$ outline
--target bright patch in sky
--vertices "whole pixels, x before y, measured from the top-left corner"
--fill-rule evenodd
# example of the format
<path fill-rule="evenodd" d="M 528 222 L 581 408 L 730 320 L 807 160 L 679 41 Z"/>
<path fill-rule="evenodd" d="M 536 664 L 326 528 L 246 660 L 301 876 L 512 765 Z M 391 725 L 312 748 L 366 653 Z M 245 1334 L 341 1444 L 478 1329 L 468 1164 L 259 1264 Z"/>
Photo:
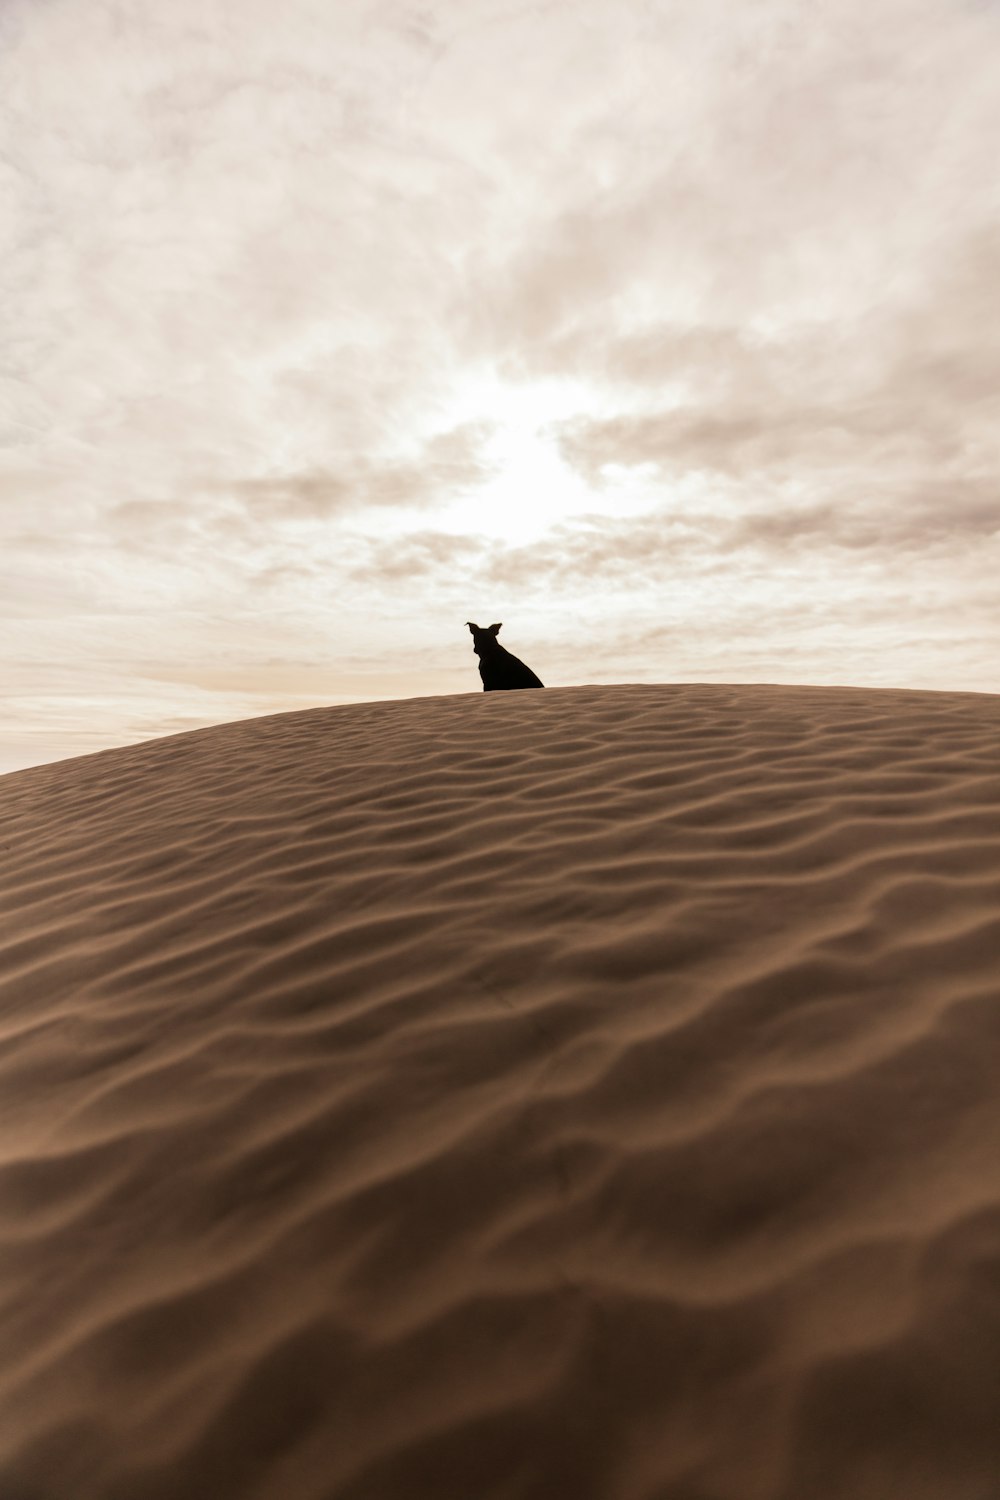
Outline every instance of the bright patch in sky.
<path fill-rule="evenodd" d="M 616 413 L 596 388 L 577 381 L 538 380 L 515 384 L 499 377 L 481 376 L 463 383 L 461 392 L 445 410 L 448 425 L 478 424 L 488 433 L 481 451 L 485 472 L 482 481 L 467 494 L 441 509 L 441 522 L 518 546 L 541 540 L 553 527 L 579 516 L 605 513 L 620 516 L 639 513 L 649 506 L 651 495 L 648 481 L 655 473 L 655 465 L 640 465 L 635 471 L 614 465 L 606 466 L 606 482 L 598 489 L 567 462 L 559 447 L 557 427 L 576 421 L 598 421 Z"/>
<path fill-rule="evenodd" d="M 481 453 L 485 477 L 473 490 L 442 509 L 441 523 L 520 546 L 542 538 L 553 525 L 593 506 L 594 498 L 587 483 L 562 459 L 552 425 L 570 419 L 582 410 L 588 394 L 576 384 L 541 381 L 518 386 L 485 377 L 467 381 L 447 413 L 448 425 L 481 424 L 486 434 Z"/>

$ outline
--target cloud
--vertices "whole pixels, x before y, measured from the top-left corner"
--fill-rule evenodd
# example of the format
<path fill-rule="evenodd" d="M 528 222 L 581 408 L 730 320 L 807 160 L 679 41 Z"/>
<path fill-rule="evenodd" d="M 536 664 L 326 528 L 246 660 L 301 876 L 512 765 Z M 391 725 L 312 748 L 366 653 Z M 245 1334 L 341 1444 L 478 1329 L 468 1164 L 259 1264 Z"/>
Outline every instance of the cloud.
<path fill-rule="evenodd" d="M 471 422 L 428 437 L 411 457 L 372 459 L 359 455 L 348 461 L 340 472 L 304 472 L 242 480 L 226 486 L 252 516 L 266 516 L 276 519 L 299 516 L 320 519 L 384 508 L 422 509 L 431 506 L 441 506 L 487 479 L 493 468 L 483 451 L 493 429 L 485 422 Z"/>
<path fill-rule="evenodd" d="M 646 407 L 607 418 L 579 418 L 556 429 L 563 457 L 597 490 L 613 490 L 624 470 L 641 472 L 663 492 L 663 511 L 686 513 L 676 494 L 677 481 L 696 476 L 725 499 L 712 525 L 714 544 L 722 553 L 747 546 L 950 553 L 961 557 L 972 540 L 995 546 L 1000 525 L 1000 497 L 995 480 L 1000 457 L 1000 349 L 980 333 L 1000 316 L 1000 235 L 975 233 L 953 247 L 934 279 L 899 305 L 879 310 L 849 331 L 811 327 L 755 341 L 730 330 L 651 330 L 641 338 L 606 339 L 598 352 L 603 378 L 639 390 Z M 655 407 L 658 367 L 670 397 L 669 404 Z"/>
<path fill-rule="evenodd" d="M 391 541 L 374 540 L 362 545 L 366 554 L 363 561 L 351 567 L 349 575 L 354 582 L 370 586 L 393 589 L 403 582 L 427 582 L 462 589 L 481 564 L 483 544 L 480 539 L 432 530 L 411 532 Z"/>
<path fill-rule="evenodd" d="M 930 409 L 912 408 L 897 399 L 884 403 L 875 397 L 871 402 L 813 405 L 791 401 L 784 405 L 749 404 L 717 412 L 700 404 L 647 415 L 618 417 L 602 421 L 582 421 L 563 427 L 559 435 L 562 455 L 592 483 L 600 485 L 606 468 L 652 465 L 664 473 L 706 472 L 751 480 L 765 473 L 806 476 L 833 470 L 878 473 L 888 468 L 948 465 L 962 453 L 963 433 Z"/>
<path fill-rule="evenodd" d="M 737 591 L 751 580 L 774 576 L 799 612 L 809 605 L 810 593 L 832 594 L 834 581 L 846 588 L 854 570 L 864 566 L 868 585 L 884 609 L 884 580 L 901 577 L 913 565 L 964 559 L 967 564 L 1000 540 L 1000 497 L 992 480 L 937 487 L 929 482 L 911 492 L 844 495 L 821 503 L 804 503 L 777 491 L 763 503 L 738 505 L 722 490 L 718 504 L 672 510 L 667 505 L 643 515 L 612 519 L 598 514 L 553 527 L 543 540 L 524 546 L 503 545 L 481 537 L 421 531 L 387 541 L 359 542 L 364 560 L 350 570 L 353 580 L 380 587 L 418 579 L 440 599 L 486 589 L 534 601 L 547 595 L 614 601 L 648 596 L 680 580 Z"/>
<path fill-rule="evenodd" d="M 902 494 L 875 493 L 874 497 L 839 498 L 838 502 L 799 508 L 749 512 L 729 524 L 726 540 L 731 547 L 755 547 L 773 550 L 815 546 L 884 554 L 889 561 L 899 559 L 906 554 L 943 550 L 955 552 L 979 543 L 1000 540 L 1000 494 L 993 480 L 967 480 L 953 484 L 922 484 Z"/>

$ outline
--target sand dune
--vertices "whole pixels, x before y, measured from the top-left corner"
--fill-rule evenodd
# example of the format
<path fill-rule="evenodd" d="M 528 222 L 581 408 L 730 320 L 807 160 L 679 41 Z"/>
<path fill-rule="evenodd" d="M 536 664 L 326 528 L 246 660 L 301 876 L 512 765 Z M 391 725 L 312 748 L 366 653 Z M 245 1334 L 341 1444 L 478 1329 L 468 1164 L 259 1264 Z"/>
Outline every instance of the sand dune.
<path fill-rule="evenodd" d="M 0 778 L 0 1495 L 3 1500 L 783 1500 L 991 1500 L 1000 1481 L 1000 697 L 968 694 L 689 685 L 572 688 L 359 705 L 245 721 Z"/>

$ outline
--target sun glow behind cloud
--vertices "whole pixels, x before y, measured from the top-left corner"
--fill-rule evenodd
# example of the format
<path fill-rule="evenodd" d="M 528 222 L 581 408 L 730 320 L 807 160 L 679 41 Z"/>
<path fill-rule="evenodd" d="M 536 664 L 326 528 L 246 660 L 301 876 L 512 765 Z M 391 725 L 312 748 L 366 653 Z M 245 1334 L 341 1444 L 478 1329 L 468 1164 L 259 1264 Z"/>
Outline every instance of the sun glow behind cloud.
<path fill-rule="evenodd" d="M 609 411 L 596 400 L 597 393 L 578 381 L 531 380 L 515 384 L 494 373 L 467 377 L 441 414 L 447 428 L 468 423 L 479 425 L 485 435 L 480 452 L 483 471 L 481 481 L 438 511 L 438 523 L 518 547 L 541 540 L 554 526 L 594 509 L 600 499 L 586 479 L 565 460 L 558 439 L 558 426 L 582 417 L 598 420 Z"/>

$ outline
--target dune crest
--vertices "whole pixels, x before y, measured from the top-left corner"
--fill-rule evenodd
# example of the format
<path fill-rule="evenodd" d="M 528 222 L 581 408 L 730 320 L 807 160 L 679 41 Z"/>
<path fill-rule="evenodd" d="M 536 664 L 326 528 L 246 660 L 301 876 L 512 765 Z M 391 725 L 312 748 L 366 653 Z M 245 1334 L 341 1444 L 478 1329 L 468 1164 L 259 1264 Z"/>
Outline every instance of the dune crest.
<path fill-rule="evenodd" d="M 353 705 L 227 725 L 0 777 L 0 1494 L 7 1500 L 963 1500 L 989 1500 L 1000 1473 L 997 1360 L 1000 1349 L 1000 697 L 795 686 L 596 686 Z"/>

